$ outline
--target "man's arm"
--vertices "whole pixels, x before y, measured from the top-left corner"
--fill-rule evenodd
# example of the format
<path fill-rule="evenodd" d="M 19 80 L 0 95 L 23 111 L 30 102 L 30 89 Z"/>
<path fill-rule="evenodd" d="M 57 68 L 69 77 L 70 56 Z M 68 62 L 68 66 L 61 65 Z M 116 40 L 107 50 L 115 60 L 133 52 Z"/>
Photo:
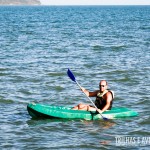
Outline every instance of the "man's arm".
<path fill-rule="evenodd" d="M 99 91 L 90 92 L 84 88 L 82 86 L 81 90 L 89 97 L 96 97 L 97 96 L 97 92 Z"/>

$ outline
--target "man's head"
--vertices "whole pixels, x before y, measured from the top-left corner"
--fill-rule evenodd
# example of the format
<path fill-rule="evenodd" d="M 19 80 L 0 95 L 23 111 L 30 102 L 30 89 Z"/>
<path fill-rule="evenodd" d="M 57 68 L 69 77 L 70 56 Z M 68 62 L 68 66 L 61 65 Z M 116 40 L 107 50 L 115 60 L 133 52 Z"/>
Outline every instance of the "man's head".
<path fill-rule="evenodd" d="M 104 92 L 107 88 L 107 84 L 106 80 L 101 80 L 99 84 L 99 86 L 100 92 Z"/>

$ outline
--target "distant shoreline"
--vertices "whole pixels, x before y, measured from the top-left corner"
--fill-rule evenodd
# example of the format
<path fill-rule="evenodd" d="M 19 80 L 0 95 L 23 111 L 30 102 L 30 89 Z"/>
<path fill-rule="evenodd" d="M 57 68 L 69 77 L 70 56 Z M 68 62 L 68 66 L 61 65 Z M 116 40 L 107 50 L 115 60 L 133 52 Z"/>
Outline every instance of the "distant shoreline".
<path fill-rule="evenodd" d="M 20 6 L 25 5 L 41 5 L 41 2 L 38 0 L 0 0 L 0 6 L 4 6 L 2 5 L 9 6 L 17 6 L 20 5 L 18 6 L 22 5 Z"/>
<path fill-rule="evenodd" d="M 16 4 L 18 5 L 14 4 L 6 4 L 8 5 L 4 4 L 0 4 L 0 6 L 38 6 L 53 7 L 136 7 L 140 6 L 138 7 L 145 6 L 143 7 L 147 6 L 145 7 L 150 7 L 150 5 L 50 5 L 36 4 Z"/>
<path fill-rule="evenodd" d="M 11 4 L 5 5 L 7 4 L 3 5 L 5 4 L 0 4 L 0 6 L 43 6 L 40 4 L 20 4 L 14 5 L 16 4 Z"/>

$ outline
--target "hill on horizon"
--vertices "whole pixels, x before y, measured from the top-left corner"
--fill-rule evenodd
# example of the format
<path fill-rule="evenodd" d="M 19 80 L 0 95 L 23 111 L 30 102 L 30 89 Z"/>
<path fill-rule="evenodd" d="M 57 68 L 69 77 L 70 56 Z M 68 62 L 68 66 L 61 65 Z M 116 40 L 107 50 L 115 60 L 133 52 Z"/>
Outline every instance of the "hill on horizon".
<path fill-rule="evenodd" d="M 40 5 L 41 4 L 40 0 L 0 0 L 0 5 Z"/>

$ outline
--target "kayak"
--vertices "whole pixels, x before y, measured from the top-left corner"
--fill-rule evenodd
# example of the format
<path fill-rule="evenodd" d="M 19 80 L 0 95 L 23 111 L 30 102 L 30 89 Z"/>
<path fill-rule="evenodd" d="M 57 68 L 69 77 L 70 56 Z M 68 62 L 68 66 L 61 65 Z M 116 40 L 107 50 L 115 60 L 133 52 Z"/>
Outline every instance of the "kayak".
<path fill-rule="evenodd" d="M 35 103 L 30 103 L 27 105 L 27 109 L 29 114 L 32 118 L 48 118 L 52 119 L 54 118 L 71 119 L 76 119 L 93 120 L 97 120 L 102 119 L 102 116 L 98 113 L 96 111 L 92 111 L 76 110 L 72 110 L 71 107 L 57 106 L 47 105 Z M 102 113 L 103 117 L 105 117 L 109 119 L 122 118 L 127 117 L 131 117 L 138 116 L 138 113 L 134 111 L 124 107 L 115 107 L 110 110 L 106 111 Z"/>

